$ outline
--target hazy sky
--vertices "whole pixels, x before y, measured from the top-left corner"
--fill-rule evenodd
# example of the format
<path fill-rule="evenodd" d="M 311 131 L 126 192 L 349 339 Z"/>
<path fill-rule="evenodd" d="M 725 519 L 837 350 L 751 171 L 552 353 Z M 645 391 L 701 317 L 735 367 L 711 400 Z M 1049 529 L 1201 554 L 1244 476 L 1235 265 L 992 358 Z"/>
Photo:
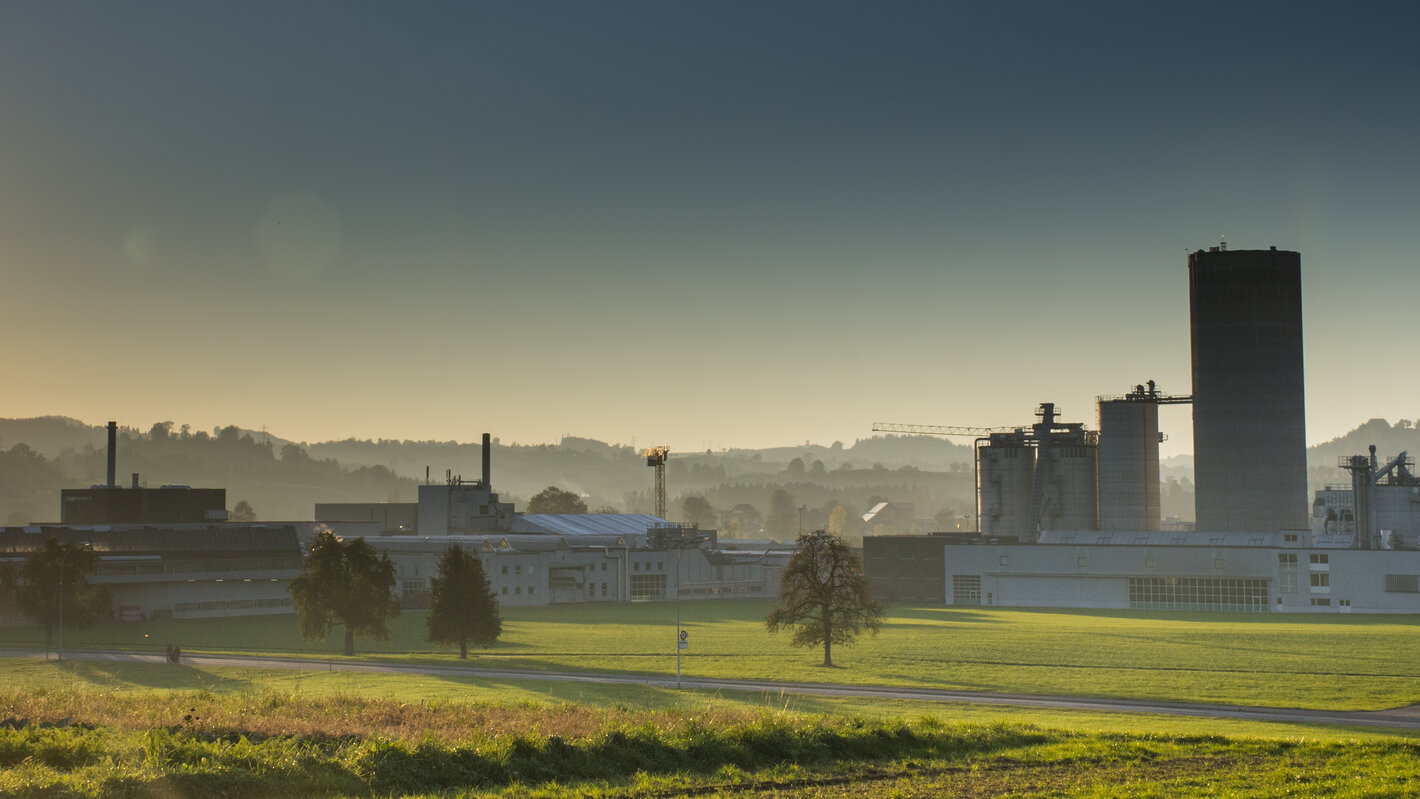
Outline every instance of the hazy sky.
<path fill-rule="evenodd" d="M 1420 418 L 1420 374 L 1413 353 L 1420 187 L 1420 4 L 1399 3 L 1109 3 L 419 2 L 30 2 L 0 3 L 0 323 L 7 383 L 0 416 L 71 415 L 89 422 L 235 424 L 301 440 L 361 437 L 555 442 L 562 433 L 687 450 L 868 437 L 872 421 L 989 426 L 1028 423 L 1038 402 L 1055 401 L 1069 419 L 1095 425 L 1094 398 L 1152 378 L 1170 393 L 1189 392 L 1186 252 L 1216 244 L 1302 252 L 1310 442 L 1332 438 L 1370 417 Z M 1192 450 L 1187 407 L 1165 411 L 1166 454 Z"/>

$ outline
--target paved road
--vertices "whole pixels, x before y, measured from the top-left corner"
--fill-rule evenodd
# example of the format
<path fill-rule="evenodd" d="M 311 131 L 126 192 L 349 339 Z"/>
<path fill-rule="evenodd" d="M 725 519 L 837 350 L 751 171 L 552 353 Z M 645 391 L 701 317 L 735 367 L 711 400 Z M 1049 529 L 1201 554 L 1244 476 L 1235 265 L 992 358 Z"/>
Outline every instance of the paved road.
<path fill-rule="evenodd" d="M 1142 700 L 1057 696 L 820 683 L 686 678 L 679 685 L 689 689 L 774 694 L 788 694 L 1049 708 L 1054 709 L 1226 718 L 1273 722 L 1420 730 L 1420 705 L 1381 711 L 1340 711 L 1166 702 Z M 184 654 L 185 665 L 208 667 L 230 667 L 453 676 L 493 679 L 629 685 L 675 688 L 676 679 L 612 673 L 550 672 L 433 665 L 230 655 Z M 66 651 L 65 659 L 93 662 L 163 662 L 163 655 L 115 651 Z M 0 649 L 0 657 L 43 659 L 43 650 Z"/>

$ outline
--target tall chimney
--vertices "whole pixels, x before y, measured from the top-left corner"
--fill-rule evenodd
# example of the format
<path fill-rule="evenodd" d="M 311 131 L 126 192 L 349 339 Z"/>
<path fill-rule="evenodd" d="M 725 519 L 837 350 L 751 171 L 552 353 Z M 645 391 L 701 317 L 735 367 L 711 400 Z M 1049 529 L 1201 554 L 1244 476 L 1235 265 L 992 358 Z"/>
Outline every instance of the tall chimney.
<path fill-rule="evenodd" d="M 107 424 L 107 487 L 112 488 L 116 488 L 116 448 L 117 426 L 116 421 L 109 421 Z"/>
<path fill-rule="evenodd" d="M 491 489 L 491 437 L 489 433 L 484 433 L 482 436 L 482 484 L 485 489 Z"/>

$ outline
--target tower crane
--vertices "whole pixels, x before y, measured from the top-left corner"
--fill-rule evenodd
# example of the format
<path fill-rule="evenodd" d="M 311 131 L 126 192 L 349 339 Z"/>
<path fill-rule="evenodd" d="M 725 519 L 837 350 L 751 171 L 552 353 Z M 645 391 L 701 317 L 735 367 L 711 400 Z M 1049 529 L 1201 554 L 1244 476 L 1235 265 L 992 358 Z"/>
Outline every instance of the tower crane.
<path fill-rule="evenodd" d="M 666 515 L 665 465 L 670 451 L 668 447 L 658 446 L 645 449 L 642 454 L 646 458 L 647 466 L 655 469 L 654 492 L 655 514 L 658 518 L 664 519 Z"/>

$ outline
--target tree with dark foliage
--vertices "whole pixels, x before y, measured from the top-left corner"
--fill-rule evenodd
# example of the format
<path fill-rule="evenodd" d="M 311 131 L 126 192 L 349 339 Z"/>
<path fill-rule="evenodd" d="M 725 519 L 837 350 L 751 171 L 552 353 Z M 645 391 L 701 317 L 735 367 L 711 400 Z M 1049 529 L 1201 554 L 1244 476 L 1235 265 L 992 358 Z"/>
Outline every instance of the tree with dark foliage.
<path fill-rule="evenodd" d="M 832 667 L 831 648 L 834 643 L 848 644 L 866 629 L 875 635 L 880 626 L 882 607 L 872 599 L 870 585 L 863 573 L 861 560 L 842 539 L 821 529 L 800 535 L 797 540 L 798 549 L 791 557 L 781 577 L 780 606 L 770 613 L 765 623 L 771 634 L 787 628 L 795 628 L 792 643 L 796 646 L 823 646 L 825 667 Z"/>
<path fill-rule="evenodd" d="M 526 507 L 526 514 L 587 514 L 587 504 L 575 493 L 560 489 L 554 486 L 548 486 L 547 488 L 533 496 Z"/>
<path fill-rule="evenodd" d="M 41 548 L 28 553 L 18 570 L 9 570 L 2 580 L 13 593 L 16 603 L 24 614 L 45 627 L 47 647 L 53 643 L 54 628 L 60 623 L 77 628 L 86 627 L 112 616 L 112 598 L 108 586 L 89 584 L 88 577 L 96 572 L 99 556 L 85 543 L 62 543 L 53 538 L 47 538 Z"/>
<path fill-rule="evenodd" d="M 289 588 L 300 622 L 302 634 L 307 640 L 325 640 L 334 624 L 343 625 L 345 630 L 344 654 L 354 655 L 354 635 L 368 635 L 380 641 L 389 638 L 389 621 L 399 615 L 399 605 L 392 592 L 395 580 L 395 568 L 387 554 L 377 555 L 375 549 L 362 538 L 345 541 L 329 530 L 322 530 L 313 538 L 304 561 L 304 572 L 292 582 Z"/>
<path fill-rule="evenodd" d="M 497 598 L 490 585 L 481 561 L 477 556 L 463 551 L 459 545 L 453 544 L 441 555 L 437 568 L 437 576 L 432 580 L 430 609 L 426 619 L 428 641 L 446 644 L 458 643 L 460 650 L 460 659 L 467 659 L 469 645 L 487 646 L 493 644 L 501 633 L 501 620 Z"/>

